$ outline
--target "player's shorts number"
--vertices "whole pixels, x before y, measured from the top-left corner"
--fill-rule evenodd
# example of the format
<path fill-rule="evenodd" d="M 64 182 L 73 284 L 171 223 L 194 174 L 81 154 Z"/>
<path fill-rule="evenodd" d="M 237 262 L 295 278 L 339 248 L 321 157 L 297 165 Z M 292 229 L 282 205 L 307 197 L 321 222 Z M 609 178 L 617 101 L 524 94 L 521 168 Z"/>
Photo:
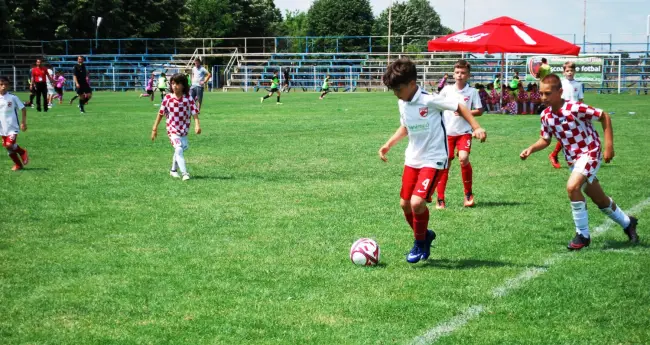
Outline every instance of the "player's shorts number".
<path fill-rule="evenodd" d="M 425 179 L 422 183 L 423 189 L 426 190 L 427 190 L 428 186 L 430 182 L 430 179 Z"/>

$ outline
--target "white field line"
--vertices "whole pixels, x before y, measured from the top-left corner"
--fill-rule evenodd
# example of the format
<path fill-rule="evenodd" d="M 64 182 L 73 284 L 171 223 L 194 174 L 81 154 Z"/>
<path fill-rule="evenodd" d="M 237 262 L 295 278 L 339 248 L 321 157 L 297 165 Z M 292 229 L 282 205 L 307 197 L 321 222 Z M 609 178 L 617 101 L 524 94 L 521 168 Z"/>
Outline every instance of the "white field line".
<path fill-rule="evenodd" d="M 416 345 L 425 345 L 434 343 L 441 338 L 450 334 L 461 328 L 470 321 L 479 317 L 485 308 L 483 305 L 474 305 L 451 318 L 430 329 L 425 333 L 413 339 L 409 344 Z M 524 285 L 524 284 L 546 272 L 552 265 L 559 263 L 564 260 L 574 257 L 567 252 L 563 254 L 555 254 L 546 259 L 544 263 L 545 267 L 535 267 L 527 269 L 516 277 L 508 279 L 501 285 L 492 290 L 492 295 L 494 300 L 507 296 L 511 292 Z M 611 219 L 607 219 L 606 221 L 591 231 L 591 236 L 597 236 L 609 230 L 614 223 Z M 650 198 L 648 198 L 626 211 L 629 214 L 637 214 L 650 204 Z"/>

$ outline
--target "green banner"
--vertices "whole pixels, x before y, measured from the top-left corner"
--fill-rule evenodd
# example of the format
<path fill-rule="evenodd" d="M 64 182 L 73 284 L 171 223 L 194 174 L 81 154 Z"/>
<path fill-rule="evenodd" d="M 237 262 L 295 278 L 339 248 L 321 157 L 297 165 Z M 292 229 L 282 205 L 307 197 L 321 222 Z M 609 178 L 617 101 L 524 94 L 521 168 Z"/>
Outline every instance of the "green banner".
<path fill-rule="evenodd" d="M 551 68 L 552 73 L 562 76 L 564 63 L 568 61 L 573 61 L 576 65 L 575 79 L 580 82 L 587 83 L 600 83 L 603 81 L 604 61 L 603 57 L 591 56 L 572 57 L 554 56 L 532 56 L 527 58 L 527 70 L 526 81 L 533 81 L 537 80 L 538 72 L 542 57 L 546 57 L 547 61 Z"/>

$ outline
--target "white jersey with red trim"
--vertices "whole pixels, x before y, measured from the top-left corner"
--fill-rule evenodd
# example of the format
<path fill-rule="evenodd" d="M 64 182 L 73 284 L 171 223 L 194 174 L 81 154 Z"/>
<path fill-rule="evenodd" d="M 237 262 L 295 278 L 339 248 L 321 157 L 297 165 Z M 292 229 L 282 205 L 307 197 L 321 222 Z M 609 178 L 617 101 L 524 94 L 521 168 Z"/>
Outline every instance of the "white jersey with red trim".
<path fill-rule="evenodd" d="M 566 101 L 578 102 L 582 99 L 584 99 L 583 88 L 583 84 L 575 80 L 561 79 L 561 86 L 563 91 L 561 97 Z"/>
<path fill-rule="evenodd" d="M 463 103 L 469 110 L 482 108 L 482 104 L 477 90 L 468 84 L 460 91 L 455 84 L 451 85 L 447 85 L 441 90 L 440 95 L 447 98 L 451 97 L 460 103 Z M 447 135 L 455 136 L 472 133 L 471 125 L 461 116 L 456 114 L 455 111 L 445 111 L 444 114 L 445 124 L 447 128 Z"/>
<path fill-rule="evenodd" d="M 541 113 L 541 136 L 545 139 L 549 139 L 554 136 L 562 144 L 567 162 L 570 166 L 582 155 L 589 155 L 593 160 L 601 160 L 601 145 L 598 133 L 592 126 L 592 120 L 598 120 L 604 111 L 581 103 L 565 102 L 563 106 L 554 114 L 550 106 Z"/>
<path fill-rule="evenodd" d="M 19 133 L 20 128 L 20 124 L 18 115 L 18 111 L 24 108 L 23 102 L 16 96 L 8 92 L 3 95 L 0 95 L 0 136 L 7 136 Z"/>
<path fill-rule="evenodd" d="M 198 110 L 193 99 L 189 96 L 183 95 L 180 99 L 172 94 L 167 94 L 163 100 L 160 107 L 159 114 L 166 116 L 166 127 L 168 136 L 173 134 L 181 136 L 187 136 L 189 129 L 191 116 L 198 114 Z"/>
<path fill-rule="evenodd" d="M 415 168 L 428 167 L 438 169 L 443 169 L 447 167 L 448 152 L 445 123 L 443 119 L 442 110 L 457 110 L 459 102 L 455 99 L 445 98 L 439 95 L 432 95 L 418 87 L 417 91 L 410 101 L 399 100 L 398 104 L 400 112 L 400 124 L 407 128 L 409 142 L 405 152 L 405 165 Z"/>

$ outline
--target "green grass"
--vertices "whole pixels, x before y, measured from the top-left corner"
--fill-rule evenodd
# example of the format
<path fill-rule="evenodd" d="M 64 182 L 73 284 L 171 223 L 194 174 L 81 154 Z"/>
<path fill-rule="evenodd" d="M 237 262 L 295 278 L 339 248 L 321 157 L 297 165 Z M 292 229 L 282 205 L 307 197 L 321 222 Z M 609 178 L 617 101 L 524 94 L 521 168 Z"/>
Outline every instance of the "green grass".
<path fill-rule="evenodd" d="M 487 115 L 479 119 L 488 134 L 488 142 L 474 145 L 472 157 L 477 208 L 463 209 L 459 166 L 454 160 L 447 192 L 447 211 L 432 211 L 431 226 L 438 234 L 430 261 L 409 266 L 403 258 L 413 241 L 398 204 L 405 140 L 389 152 L 389 164 L 379 161 L 377 151 L 399 124 L 396 100 L 391 93 L 330 94 L 324 101 L 309 93 L 283 95 L 283 106 L 276 106 L 273 98 L 260 105 L 258 93 L 207 93 L 201 121 L 204 134 L 191 136 L 186 158 L 193 179 L 185 183 L 168 176 L 172 151 L 161 124 L 158 141 L 148 140 L 157 108 L 132 93 L 96 93 L 84 116 L 79 115 L 76 106 L 56 106 L 48 114 L 28 111 L 29 130 L 19 136 L 19 144 L 29 150 L 32 161 L 25 171 L 12 172 L 8 157 L 0 162 L 0 344 L 405 344 L 474 305 L 485 306 L 483 314 L 438 342 L 448 344 L 637 344 L 650 342 L 650 252 L 645 224 L 650 217 L 650 206 L 639 211 L 641 244 L 629 247 L 618 225 L 594 239 L 589 249 L 567 255 L 565 245 L 574 232 L 565 186 L 569 171 L 552 169 L 543 151 L 522 162 L 517 154 L 539 137 L 539 119 L 534 116 Z M 598 172 L 604 188 L 626 210 L 650 198 L 650 144 L 645 136 L 650 124 L 646 96 L 587 95 L 587 101 L 614 113 L 616 159 Z M 359 237 L 375 237 L 382 249 L 382 265 L 372 268 L 355 267 L 348 259 L 349 246 Z M 534 266 L 548 271 L 501 298 L 494 298 L 492 290 Z M 588 205 L 592 229 L 606 221 L 595 205 Z M 549 266 L 545 261 L 556 254 L 564 258 Z"/>

